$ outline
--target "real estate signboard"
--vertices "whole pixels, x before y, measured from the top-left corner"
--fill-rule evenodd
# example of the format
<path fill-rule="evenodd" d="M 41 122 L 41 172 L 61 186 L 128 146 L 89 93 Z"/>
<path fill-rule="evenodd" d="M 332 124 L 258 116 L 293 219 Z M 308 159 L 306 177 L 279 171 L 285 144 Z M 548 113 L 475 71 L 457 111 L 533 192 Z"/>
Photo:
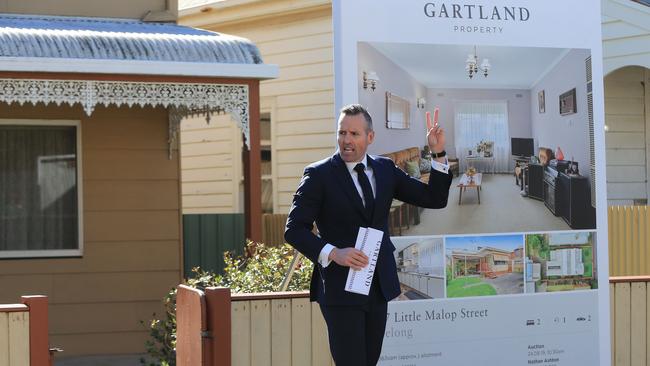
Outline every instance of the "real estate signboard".
<path fill-rule="evenodd" d="M 482 364 L 517 365 L 604 365 L 610 363 L 609 310 L 604 145 L 603 77 L 599 2 L 589 1 L 480 0 L 464 1 L 335 0 L 334 5 L 336 108 L 352 103 L 364 104 L 373 117 L 375 139 L 368 152 L 389 157 L 412 177 L 426 181 L 429 173 L 425 114 L 439 108 L 440 124 L 445 131 L 447 156 L 454 176 L 446 209 L 424 210 L 396 201 L 391 210 L 390 224 L 402 294 L 391 302 L 380 365 L 459 365 Z"/>

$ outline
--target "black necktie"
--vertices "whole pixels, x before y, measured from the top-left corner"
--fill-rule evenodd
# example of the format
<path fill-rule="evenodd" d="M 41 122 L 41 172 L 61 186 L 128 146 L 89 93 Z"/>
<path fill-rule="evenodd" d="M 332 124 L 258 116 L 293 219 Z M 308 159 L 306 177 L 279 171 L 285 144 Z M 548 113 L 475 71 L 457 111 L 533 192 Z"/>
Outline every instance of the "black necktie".
<path fill-rule="evenodd" d="M 368 212 L 368 216 L 371 217 L 374 210 L 374 199 L 372 189 L 368 178 L 365 172 L 365 168 L 364 164 L 360 163 L 353 168 L 358 174 L 358 180 L 362 190 L 364 198 L 366 211 Z"/>

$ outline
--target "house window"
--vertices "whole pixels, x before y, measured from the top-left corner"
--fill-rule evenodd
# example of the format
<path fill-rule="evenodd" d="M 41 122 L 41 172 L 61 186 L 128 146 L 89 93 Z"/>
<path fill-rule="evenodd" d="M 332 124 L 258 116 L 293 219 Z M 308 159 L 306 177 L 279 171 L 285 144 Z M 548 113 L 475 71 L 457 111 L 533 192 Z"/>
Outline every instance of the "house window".
<path fill-rule="evenodd" d="M 487 171 L 498 172 L 507 172 L 511 171 L 510 141 L 508 123 L 508 106 L 506 101 L 461 101 L 454 104 L 454 127 L 455 132 L 454 137 L 456 155 L 460 160 L 460 170 L 464 171 L 471 166 Z"/>
<path fill-rule="evenodd" d="M 80 158 L 79 154 L 80 128 L 79 122 L 69 121 L 32 121 L 0 120 L 0 257 L 34 257 L 77 256 L 81 254 L 80 184 L 79 180 Z"/>

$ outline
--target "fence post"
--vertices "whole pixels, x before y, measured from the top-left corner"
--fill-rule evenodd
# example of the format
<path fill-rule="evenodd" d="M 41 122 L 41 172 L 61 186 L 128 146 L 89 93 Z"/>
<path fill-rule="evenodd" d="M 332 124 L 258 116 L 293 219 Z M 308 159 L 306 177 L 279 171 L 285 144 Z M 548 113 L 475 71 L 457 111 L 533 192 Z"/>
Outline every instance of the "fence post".
<path fill-rule="evenodd" d="M 30 365 L 35 366 L 51 365 L 49 346 L 48 323 L 48 296 L 38 295 L 33 296 L 21 296 L 22 303 L 28 306 L 29 310 L 29 339 L 30 361 Z"/>
<path fill-rule="evenodd" d="M 205 337 L 207 330 L 205 296 L 202 291 L 181 284 L 177 287 L 176 304 L 177 335 L 176 352 L 176 363 L 180 366 L 206 366 L 206 352 L 208 347 L 203 344 L 209 339 Z"/>
<path fill-rule="evenodd" d="M 206 302 L 207 308 L 207 326 L 211 336 L 209 343 L 209 366 L 230 366 L 232 357 L 231 352 L 231 293 L 229 288 L 219 288 L 211 287 L 205 289 Z"/>

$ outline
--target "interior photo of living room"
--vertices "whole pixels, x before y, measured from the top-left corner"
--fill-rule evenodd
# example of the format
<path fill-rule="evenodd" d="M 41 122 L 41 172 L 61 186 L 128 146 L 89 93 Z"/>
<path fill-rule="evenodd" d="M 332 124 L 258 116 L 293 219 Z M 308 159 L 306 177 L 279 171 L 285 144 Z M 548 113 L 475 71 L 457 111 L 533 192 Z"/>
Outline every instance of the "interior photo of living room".
<path fill-rule="evenodd" d="M 481 233 L 537 232 L 595 228 L 594 188 L 595 168 L 591 95 L 591 51 L 585 49 L 359 42 L 357 46 L 359 103 L 367 107 L 372 116 L 375 139 L 369 150 L 370 154 L 387 156 L 412 177 L 427 181 L 430 169 L 426 144 L 426 113 L 439 109 L 439 122 L 446 135 L 446 151 L 450 167 L 454 174 L 447 207 L 441 210 L 422 210 L 395 200 L 390 220 L 391 235 L 433 235 Z"/>

